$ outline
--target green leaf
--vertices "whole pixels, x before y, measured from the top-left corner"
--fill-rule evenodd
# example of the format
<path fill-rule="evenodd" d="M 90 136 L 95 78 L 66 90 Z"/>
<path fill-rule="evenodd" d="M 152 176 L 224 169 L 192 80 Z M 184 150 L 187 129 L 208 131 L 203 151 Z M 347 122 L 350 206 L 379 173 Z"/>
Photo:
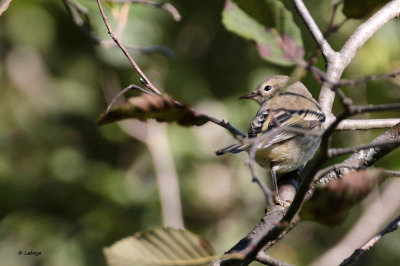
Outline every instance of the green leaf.
<path fill-rule="evenodd" d="M 291 12 L 286 9 L 281 1 L 275 0 L 226 0 L 222 16 L 222 21 L 225 27 L 232 32 L 242 37 L 255 43 L 260 56 L 264 59 L 275 64 L 287 66 L 292 65 L 298 60 L 303 58 L 304 54 L 304 49 L 300 30 L 295 23 Z"/>
<path fill-rule="evenodd" d="M 135 118 L 144 121 L 150 119 L 155 119 L 160 122 L 176 122 L 185 126 L 202 125 L 209 121 L 209 118 L 202 114 L 195 111 L 188 106 L 181 103 L 166 95 L 161 96 L 155 95 L 144 94 L 139 97 L 134 97 L 130 98 L 123 104 L 115 108 L 112 108 L 108 113 L 104 113 L 99 117 L 98 122 L 100 124 L 105 124 L 129 118 Z"/>
<path fill-rule="evenodd" d="M 108 266 L 120 266 L 133 265 L 137 266 L 148 265 L 154 266 L 159 265 L 180 265 L 182 266 L 189 265 L 195 266 L 206 265 L 220 256 L 215 256 L 214 252 L 210 244 L 203 238 L 194 234 L 187 230 L 180 230 L 169 228 L 155 228 L 147 231 L 136 233 L 134 236 L 123 239 L 115 243 L 110 247 L 103 249 Z"/>
<path fill-rule="evenodd" d="M 344 15 L 348 18 L 353 18 L 357 19 L 362 18 L 368 15 L 369 15 L 388 2 L 390 1 L 388 0 L 345 0 L 344 2 L 343 11 Z"/>

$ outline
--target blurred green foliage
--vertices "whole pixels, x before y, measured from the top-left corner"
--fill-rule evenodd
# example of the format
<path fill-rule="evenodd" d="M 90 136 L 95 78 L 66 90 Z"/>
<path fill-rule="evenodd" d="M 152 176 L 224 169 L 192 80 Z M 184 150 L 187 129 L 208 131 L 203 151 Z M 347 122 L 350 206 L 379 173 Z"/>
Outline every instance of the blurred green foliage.
<path fill-rule="evenodd" d="M 222 14 L 222 18 L 223 23 L 227 29 L 248 40 L 253 41 L 261 57 L 266 60 L 272 63 L 285 66 L 293 66 L 295 61 L 303 59 L 304 54 L 304 50 L 301 37 L 300 30 L 294 22 L 292 13 L 286 9 L 282 2 L 273 0 L 259 1 L 258 0 L 252 1 L 235 1 L 227 0 Z"/>
<path fill-rule="evenodd" d="M 9 8 L 0 18 L 0 232 L 0 256 L 4 265 L 106 265 L 101 249 L 126 236 L 162 223 L 153 162 L 145 145 L 124 133 L 117 124 L 98 127 L 95 123 L 96 119 L 106 108 L 103 89 L 108 88 L 117 91 L 131 83 L 139 84 L 137 76 L 119 50 L 95 47 L 72 22 L 61 1 L 49 0 L 36 1 L 21 0 L 12 2 Z M 245 132 L 257 108 L 254 103 L 237 101 L 237 97 L 253 89 L 264 77 L 276 74 L 289 74 L 292 69 L 274 66 L 260 59 L 254 47 L 246 41 L 228 31 L 222 26 L 221 17 L 224 1 L 171 1 L 182 14 L 182 22 L 176 23 L 166 11 L 136 4 L 131 9 L 123 41 L 142 46 L 160 44 L 171 48 L 177 55 L 171 59 L 159 54 L 143 55 L 134 54 L 134 58 L 157 86 L 173 96 L 219 118 L 227 118 L 233 124 Z M 224 252 L 252 228 L 264 212 L 264 198 L 256 186 L 250 182 L 250 176 L 244 164 L 247 154 L 216 158 L 213 152 L 234 140 L 221 128 L 209 123 L 201 127 L 184 128 L 174 124 L 167 126 L 172 154 L 180 181 L 185 224 L 188 229 L 206 237 L 218 252 Z M 339 240 L 352 226 L 362 211 L 362 206 L 357 206 L 342 226 L 332 228 L 306 222 L 297 227 L 277 246 L 271 249 L 271 255 L 288 262 L 300 265 L 307 265 Z M 348 78 L 371 74 L 385 73 L 400 66 L 398 24 L 389 23 L 365 45 L 346 71 L 344 77 Z M 396 85 L 390 81 L 373 82 L 345 90 L 358 103 L 387 103 L 400 101 L 399 80 Z M 369 254 L 365 254 L 359 265 L 375 265 L 383 260 L 385 265 L 395 265 L 400 259 L 395 239 L 399 232 L 389 236 Z M 343 147 L 369 141 L 383 131 L 345 132 L 335 134 L 333 145 Z M 327 25 L 330 12 L 330 1 L 306 1 L 318 24 L 323 28 Z M 94 1 L 79 1 L 88 8 L 94 29 L 103 39 L 108 37 Z M 360 22 L 350 20 L 339 33 L 329 39 L 335 49 L 340 47 Z M 400 154 L 397 150 L 377 165 L 399 171 Z M 312 53 L 315 45 L 298 16 L 294 15 L 297 24 L 301 27 L 306 54 Z M 309 74 L 303 81 L 317 98 L 319 87 L 317 83 Z M 17 256 L 18 251 L 42 251 L 42 256 Z M 398 112 L 374 114 L 370 117 L 400 117 Z M 283 1 L 289 10 L 294 10 L 289 1 Z M 105 8 L 115 28 L 109 8 Z M 339 112 L 340 106 L 335 104 L 335 113 Z M 317 64 L 323 68 L 321 59 Z"/>
<path fill-rule="evenodd" d="M 380 7 L 390 1 L 388 0 L 365 0 L 361 1 L 357 0 L 344 0 L 344 2 L 343 13 L 349 18 L 355 18 L 357 19 L 362 18 L 375 11 Z"/>

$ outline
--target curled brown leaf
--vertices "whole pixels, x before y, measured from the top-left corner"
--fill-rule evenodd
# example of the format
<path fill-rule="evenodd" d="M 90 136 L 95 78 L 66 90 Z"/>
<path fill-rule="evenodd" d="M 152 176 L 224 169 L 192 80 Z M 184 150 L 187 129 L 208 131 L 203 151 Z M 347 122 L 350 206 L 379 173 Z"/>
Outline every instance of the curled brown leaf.
<path fill-rule="evenodd" d="M 200 113 L 197 112 L 190 107 L 175 100 L 171 97 L 167 95 L 158 96 L 158 95 L 143 94 L 142 96 L 129 98 L 126 102 L 119 106 L 112 109 L 108 112 L 103 113 L 98 120 L 98 124 L 102 125 L 126 119 L 134 118 L 143 121 L 150 119 L 154 119 L 159 122 L 176 122 L 181 125 L 188 126 L 199 126 L 204 124 L 209 121 L 209 118 Z"/>

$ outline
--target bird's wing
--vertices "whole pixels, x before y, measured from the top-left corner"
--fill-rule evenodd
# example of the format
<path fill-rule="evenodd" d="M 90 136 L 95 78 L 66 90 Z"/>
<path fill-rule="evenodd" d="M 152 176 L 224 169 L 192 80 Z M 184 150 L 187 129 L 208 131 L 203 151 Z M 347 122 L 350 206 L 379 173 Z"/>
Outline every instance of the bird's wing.
<path fill-rule="evenodd" d="M 248 133 L 250 138 L 257 137 L 274 128 L 283 127 L 292 127 L 302 129 L 311 130 L 320 126 L 325 119 L 325 117 L 323 113 L 319 111 L 305 110 L 295 110 L 285 109 L 269 109 L 261 111 L 257 114 L 252 123 Z M 264 148 L 269 146 L 292 138 L 301 134 L 288 130 L 284 130 L 282 131 L 278 131 L 266 137 L 266 139 L 262 141 L 260 148 Z"/>

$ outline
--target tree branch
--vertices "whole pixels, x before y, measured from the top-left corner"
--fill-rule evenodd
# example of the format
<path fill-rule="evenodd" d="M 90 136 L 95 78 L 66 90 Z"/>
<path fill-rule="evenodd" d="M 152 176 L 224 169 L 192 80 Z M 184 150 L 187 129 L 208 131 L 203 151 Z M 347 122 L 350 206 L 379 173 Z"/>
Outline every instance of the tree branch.
<path fill-rule="evenodd" d="M 302 0 L 293 0 L 293 2 L 297 10 L 304 22 L 308 28 L 312 36 L 320 48 L 324 57 L 326 61 L 330 61 L 330 60 L 334 55 L 335 57 L 335 52 L 331 47 L 323 35 L 319 28 L 310 14 L 307 8 L 304 4 Z"/>
<path fill-rule="evenodd" d="M 394 232 L 395 231 L 399 229 L 400 225 L 400 216 L 399 216 L 392 221 L 383 229 L 377 234 L 369 240 L 363 245 L 359 248 L 355 250 L 353 254 L 342 262 L 339 266 L 345 266 L 353 264 L 362 254 L 373 247 L 382 237 L 388 233 Z"/>
<path fill-rule="evenodd" d="M 149 90 L 158 95 L 161 95 L 161 92 L 154 86 L 141 69 L 132 58 L 129 54 L 125 47 L 114 33 L 108 21 L 108 19 L 104 12 L 103 8 L 101 4 L 101 0 L 97 0 L 97 3 L 102 17 L 109 34 L 113 40 L 120 48 L 131 64 L 138 74 L 140 75 L 144 82 L 144 86 L 146 86 Z"/>
<path fill-rule="evenodd" d="M 399 213 L 400 203 L 400 193 L 397 192 L 400 190 L 400 181 L 395 180 L 383 188 L 379 188 L 379 192 L 375 190 L 375 195 L 372 195 L 372 200 L 366 205 L 362 214 L 349 231 L 343 236 L 339 242 L 313 261 L 310 266 L 333 265 L 338 265 L 342 262 L 344 258 L 348 257 L 354 249 L 362 245 L 369 237 L 367 234 L 372 234 L 379 231 L 383 226 L 384 223 Z"/>
<path fill-rule="evenodd" d="M 397 124 L 400 123 L 400 118 L 389 118 L 387 119 L 364 119 L 356 120 L 346 119 L 339 123 L 335 130 L 362 130 L 377 129 L 388 128 L 392 127 Z"/>
<path fill-rule="evenodd" d="M 297 186 L 292 186 L 292 192 L 285 195 L 290 199 L 294 199 L 288 210 L 278 205 L 273 206 L 267 214 L 255 228 L 245 237 L 240 241 L 230 250 L 225 254 L 240 254 L 242 259 L 232 259 L 228 260 L 220 259 L 214 262 L 212 265 L 247 265 L 254 260 L 258 252 L 264 248 L 268 243 L 277 239 L 290 225 L 303 203 L 305 196 L 309 190 L 312 183 L 320 167 L 327 159 L 324 150 L 326 151 L 328 146 L 328 140 L 337 125 L 350 114 L 346 112 L 337 117 L 336 121 L 327 128 L 324 133 L 322 143 L 322 151 L 316 159 L 304 172 L 304 176 L 296 193 Z M 342 163 L 357 169 L 371 165 L 379 159 L 399 146 L 400 142 L 396 142 L 370 149 L 368 153 L 361 151 L 354 154 Z M 372 143 L 380 143 L 394 138 L 400 135 L 400 124 L 397 125 L 374 140 Z M 332 171 L 323 177 L 325 183 L 330 181 L 325 176 L 331 177 L 336 176 L 336 172 Z M 281 188 L 279 194 L 281 196 Z"/>
<path fill-rule="evenodd" d="M 81 31 L 84 35 L 90 39 L 93 43 L 104 48 L 108 48 L 119 47 L 114 41 L 110 40 L 105 40 L 101 39 L 93 32 L 88 14 L 88 10 L 83 6 L 73 0 L 62 0 L 74 23 Z M 157 52 L 171 57 L 174 56 L 174 52 L 170 49 L 164 46 L 160 45 L 153 45 L 146 47 L 141 47 L 134 45 L 128 44 L 124 44 L 127 50 L 139 53 L 146 54 Z"/>
<path fill-rule="evenodd" d="M 100 12 L 109 34 L 115 43 L 118 45 L 133 67 L 139 74 L 141 77 L 141 81 L 151 92 L 160 96 L 163 94 L 154 86 L 141 69 L 132 58 L 127 51 L 125 47 L 114 33 L 108 21 L 107 17 L 104 12 L 103 8 L 101 4 L 101 0 L 97 0 L 97 2 Z M 246 135 L 231 125 L 228 120 L 224 119 L 221 120 L 206 114 L 200 113 L 205 117 L 211 122 L 223 127 L 229 131 L 235 138 L 240 140 L 247 136 Z M 136 86 L 135 84 L 130 86 Z M 180 104 L 182 103 L 176 102 Z"/>
<path fill-rule="evenodd" d="M 232 134 L 235 139 L 240 140 L 241 140 L 247 136 L 246 134 L 242 132 L 238 129 L 233 126 L 232 125 L 228 120 L 224 119 L 220 120 L 221 119 L 216 118 L 204 113 L 196 111 L 197 112 L 203 116 L 207 117 L 207 119 L 211 122 L 220 126 L 226 129 Z"/>
<path fill-rule="evenodd" d="M 6 11 L 8 7 L 12 0 L 5 0 L 1 3 L 0 4 L 0 17 L 5 11 L 5 9 Z"/>
<path fill-rule="evenodd" d="M 400 171 L 390 170 L 385 170 L 385 174 L 386 173 L 391 177 L 400 177 Z"/>
<path fill-rule="evenodd" d="M 327 80 L 323 85 L 319 97 L 319 102 L 323 111 L 327 117 L 326 124 L 328 125 L 334 121 L 333 115 L 331 115 L 331 111 L 335 95 L 334 91 L 332 91 L 333 85 L 338 83 L 344 70 L 352 60 L 357 52 L 368 39 L 374 35 L 376 31 L 380 29 L 386 23 L 400 14 L 400 0 L 392 0 L 357 28 L 342 48 L 338 54 L 336 54 L 328 64 L 326 76 L 327 76 Z"/>
<path fill-rule="evenodd" d="M 292 266 L 292 264 L 289 264 L 276 259 L 270 256 L 263 251 L 261 251 L 257 254 L 256 258 L 256 262 L 257 261 L 266 265 L 277 266 Z"/>
<path fill-rule="evenodd" d="M 224 257 L 217 260 L 212 263 L 213 266 L 222 265 L 247 265 L 252 262 L 263 249 L 273 245 L 290 230 L 296 225 L 297 221 L 296 218 L 289 223 L 287 222 L 282 222 L 282 219 L 285 215 L 287 209 L 279 205 L 274 205 L 268 210 L 266 214 L 250 233 L 242 239 L 233 247 L 225 253 Z M 299 171 L 293 171 L 282 176 L 279 181 L 279 196 L 282 201 L 292 201 L 296 193 L 296 191 L 301 179 L 299 175 Z M 275 237 L 269 238 L 269 241 L 262 241 L 262 237 L 276 228 L 280 228 L 282 232 Z"/>
<path fill-rule="evenodd" d="M 347 159 L 343 161 L 343 163 L 352 167 L 343 167 L 338 170 L 334 170 L 323 176 L 319 181 L 323 183 L 329 182 L 330 179 L 335 178 L 339 178 L 343 175 L 349 173 L 352 169 L 356 169 L 368 167 L 374 164 L 378 160 L 395 149 L 400 146 L 400 142 L 395 142 L 383 146 L 379 146 L 374 148 L 370 148 L 367 152 L 363 150 L 353 154 Z M 370 144 L 380 143 L 391 140 L 400 136 L 400 123 L 399 123 L 384 133 L 373 140 Z"/>
<path fill-rule="evenodd" d="M 377 142 L 368 144 L 360 145 L 355 147 L 343 148 L 333 148 L 328 150 L 328 158 L 333 158 L 338 156 L 356 152 L 358 151 L 365 150 L 370 148 L 374 148 L 391 144 L 396 144 L 400 142 L 400 137 L 394 137 L 396 138 L 391 139 L 381 142 Z"/>
<path fill-rule="evenodd" d="M 358 78 L 349 80 L 344 79 L 340 80 L 340 82 L 336 84 L 334 84 L 334 87 L 346 86 L 349 85 L 353 86 L 360 83 L 364 83 L 366 82 L 378 80 L 390 78 L 394 78 L 399 75 L 400 75 L 400 70 L 396 70 L 394 71 L 389 73 L 378 75 L 370 75 L 363 77 Z"/>
<path fill-rule="evenodd" d="M 392 19 L 398 17 L 400 14 L 400 0 L 393 0 L 389 2 L 384 6 L 380 9 L 365 22 L 359 26 L 344 45 L 340 52 L 340 56 L 343 66 L 347 68 L 347 66 L 355 56 L 357 51 L 363 46 L 365 42 L 377 32 L 381 27 Z"/>
<path fill-rule="evenodd" d="M 338 8 L 343 1 L 341 0 L 337 0 L 332 6 L 332 11 L 330 19 L 327 27 L 323 34 L 323 35 L 326 39 L 330 34 L 335 32 L 343 25 L 346 20 L 345 20 L 341 23 L 339 25 L 335 25 L 334 23 Z"/>

